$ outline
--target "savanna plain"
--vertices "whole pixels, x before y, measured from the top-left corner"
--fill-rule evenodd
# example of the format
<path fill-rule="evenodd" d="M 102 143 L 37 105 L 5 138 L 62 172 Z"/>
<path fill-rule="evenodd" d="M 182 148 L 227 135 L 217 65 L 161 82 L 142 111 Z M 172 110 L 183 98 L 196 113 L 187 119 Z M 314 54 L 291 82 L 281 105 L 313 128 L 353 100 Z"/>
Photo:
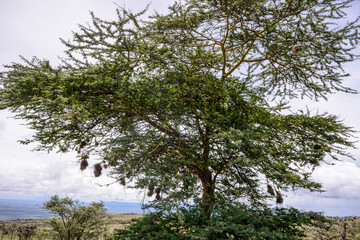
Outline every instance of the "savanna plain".
<path fill-rule="evenodd" d="M 305 226 L 307 235 L 304 239 L 309 240 L 360 240 L 360 217 L 327 217 L 328 222 L 315 224 L 317 226 Z M 55 239 L 53 230 L 48 226 L 49 219 L 25 219 L 21 220 L 16 220 L 0 221 L 0 232 L 1 240 L 50 240 Z M 134 214 L 130 213 L 128 214 L 111 214 L 106 223 L 108 229 L 99 237 L 93 239 L 96 240 L 106 240 L 112 237 L 115 229 L 124 229 L 135 219 L 143 217 L 143 214 Z M 29 236 L 22 236 L 22 229 L 27 229 L 30 231 Z"/>

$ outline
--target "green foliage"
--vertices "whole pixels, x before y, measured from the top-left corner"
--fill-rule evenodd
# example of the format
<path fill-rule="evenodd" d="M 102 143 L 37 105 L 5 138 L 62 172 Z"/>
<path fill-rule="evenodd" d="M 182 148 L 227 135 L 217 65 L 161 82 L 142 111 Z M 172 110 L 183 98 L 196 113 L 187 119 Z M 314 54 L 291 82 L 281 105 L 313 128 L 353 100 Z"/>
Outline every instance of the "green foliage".
<path fill-rule="evenodd" d="M 18 227 L 16 223 L 12 223 L 9 225 L 5 228 L 4 227 L 5 234 L 11 235 L 10 236 L 10 237 L 12 240 L 14 235 L 15 237 L 16 233 Z"/>
<path fill-rule="evenodd" d="M 97 203 L 94 202 L 87 206 L 80 204 L 79 201 L 75 201 L 67 197 L 61 199 L 56 194 L 48 201 L 44 203 L 44 208 L 60 217 L 49 220 L 49 224 L 56 235 L 56 239 L 69 240 L 94 239 L 102 235 L 106 230 L 105 222 L 109 217 L 106 213 L 103 202 Z"/>
<path fill-rule="evenodd" d="M 92 24 L 82 25 L 71 41 L 64 41 L 67 56 L 59 66 L 53 66 L 46 60 L 35 59 L 8 65 L 7 70 L 0 75 L 0 108 L 9 109 L 28 122 L 36 135 L 22 143 L 39 142 L 37 150 L 77 151 L 82 170 L 86 169 L 95 154 L 101 162 L 94 162 L 94 176 L 100 176 L 103 168 L 111 168 L 113 177 L 122 185 L 145 190 L 151 199 L 165 203 L 185 203 L 190 199 L 200 199 L 199 203 L 203 210 L 201 214 L 210 217 L 213 207 L 236 200 L 262 206 L 270 197 L 282 204 L 282 192 L 292 189 L 304 188 L 313 191 L 321 191 L 321 185 L 311 180 L 311 172 L 327 157 L 338 158 L 349 155 L 346 148 L 355 146 L 351 140 L 353 130 L 347 127 L 335 116 L 327 113 L 297 112 L 291 111 L 289 101 L 294 98 L 322 99 L 335 92 L 356 92 L 341 83 L 348 74 L 341 68 L 358 57 L 353 50 L 360 44 L 359 19 L 338 25 L 346 16 L 346 11 L 352 0 L 268 0 L 256 1 L 234 0 L 188 0 L 172 5 L 166 15 L 155 14 L 146 21 L 139 20 L 144 12 L 134 14 L 123 9 L 117 9 L 117 19 L 112 21 L 101 20 L 92 13 Z"/>
<path fill-rule="evenodd" d="M 36 236 L 37 232 L 37 226 L 33 224 L 18 224 L 14 222 L 8 223 L 4 222 L 0 222 L 0 229 L 1 237 L 0 239 L 8 239 L 8 238 L 12 239 L 16 239 L 15 235 L 17 235 L 19 240 L 29 240 Z"/>
<path fill-rule="evenodd" d="M 17 229 L 17 235 L 18 235 L 20 240 L 30 240 L 36 233 L 36 225 L 26 225 L 24 226 L 19 226 Z"/>
<path fill-rule="evenodd" d="M 0 223 L 1 238 L 2 240 L 4 236 L 5 235 L 9 234 L 9 230 L 7 225 L 3 222 Z"/>
<path fill-rule="evenodd" d="M 132 224 L 125 229 L 121 230 L 116 230 L 112 240 L 141 239 L 177 239 L 181 240 L 192 239 L 240 239 L 244 240 L 251 239 L 290 239 L 288 240 L 302 239 L 305 235 L 303 224 L 311 224 L 311 219 L 309 215 L 295 209 L 277 208 L 272 209 L 268 208 L 262 209 L 249 208 L 243 204 L 229 208 L 215 208 L 213 214 L 210 219 L 201 218 L 201 209 L 195 206 L 186 207 L 181 207 L 177 209 L 164 210 L 153 212 L 146 215 L 143 218 L 134 220 Z"/>

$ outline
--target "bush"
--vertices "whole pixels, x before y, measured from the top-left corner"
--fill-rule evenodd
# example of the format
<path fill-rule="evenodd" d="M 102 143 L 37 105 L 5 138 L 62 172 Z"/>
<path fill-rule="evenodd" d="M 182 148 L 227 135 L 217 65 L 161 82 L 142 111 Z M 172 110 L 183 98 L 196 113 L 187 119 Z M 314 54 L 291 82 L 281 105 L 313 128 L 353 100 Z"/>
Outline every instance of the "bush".
<path fill-rule="evenodd" d="M 284 208 L 268 208 L 262 209 L 250 208 L 244 205 L 239 205 L 229 208 L 216 208 L 209 219 L 205 219 L 201 218 L 200 209 L 193 206 L 181 207 L 174 211 L 173 209 L 165 210 L 158 207 L 155 212 L 150 213 L 139 219 L 133 220 L 133 223 L 125 229 L 115 231 L 114 236 L 111 240 L 125 240 L 129 239 L 133 240 L 158 239 L 180 240 L 205 239 L 240 239 L 244 240 L 251 239 L 269 239 L 290 240 L 302 239 L 305 235 L 304 224 L 311 224 L 311 216 L 292 208 L 288 209 Z"/>
<path fill-rule="evenodd" d="M 20 224 L 17 229 L 17 234 L 19 238 L 19 240 L 29 240 L 36 234 L 36 230 L 37 226 L 35 225 L 25 225 L 21 226 Z"/>
<path fill-rule="evenodd" d="M 79 201 L 75 201 L 67 197 L 62 199 L 55 195 L 48 201 L 44 203 L 44 208 L 57 215 L 61 218 L 55 218 L 51 219 L 49 223 L 52 229 L 56 234 L 57 239 L 65 240 L 82 239 L 95 239 L 102 235 L 106 230 L 106 220 L 110 217 L 106 214 L 106 210 L 102 202 L 98 203 L 92 203 L 88 206 L 85 206 L 79 203 Z"/>

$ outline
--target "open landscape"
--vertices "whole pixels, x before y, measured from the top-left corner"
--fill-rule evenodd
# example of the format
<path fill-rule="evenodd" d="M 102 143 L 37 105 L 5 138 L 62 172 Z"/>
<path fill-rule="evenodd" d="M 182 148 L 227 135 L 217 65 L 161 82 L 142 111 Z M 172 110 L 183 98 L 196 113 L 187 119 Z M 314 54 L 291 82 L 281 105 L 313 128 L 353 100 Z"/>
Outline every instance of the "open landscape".
<path fill-rule="evenodd" d="M 16 220 L 0 221 L 0 240 L 16 240 L 20 239 L 33 240 L 47 240 L 56 239 L 48 224 L 49 219 L 24 219 L 20 220 Z M 332 217 L 327 219 L 331 222 L 320 224 L 316 227 L 306 227 L 307 235 L 304 239 L 311 240 L 325 239 L 340 240 L 356 240 L 360 239 L 360 218 L 356 217 L 344 217 L 342 218 Z M 143 217 L 143 214 L 111 214 L 109 220 L 107 220 L 107 231 L 100 237 L 93 239 L 100 240 L 105 240 L 112 236 L 115 229 L 123 229 L 134 219 Z M 19 230 L 26 228 L 33 229 L 32 234 L 27 238 L 20 238 L 21 235 Z"/>
<path fill-rule="evenodd" d="M 51 218 L 54 216 L 44 209 L 43 208 L 43 201 L 37 200 L 27 200 L 5 199 L 0 199 L 0 221 L 12 220 L 35 219 L 40 219 Z M 139 214 L 143 212 L 141 208 L 141 204 L 137 203 L 117 202 L 105 202 L 105 206 L 108 214 L 115 214 L 134 213 Z"/>
<path fill-rule="evenodd" d="M 111 0 L 93 1 L 0 0 L 0 134 L 0 198 L 38 199 L 30 202 L 8 199 L 0 202 L 0 240 L 234 240 L 360 240 L 360 171 L 359 154 L 360 112 L 355 103 L 359 103 L 360 17 L 360 1 L 354 0 L 153 0 L 157 6 L 148 4 L 148 0 L 116 0 L 112 9 L 104 6 Z M 61 46 L 53 43 L 59 38 Z M 18 141 L 23 147 L 12 144 Z"/>
<path fill-rule="evenodd" d="M 16 220 L 0 221 L 0 240 L 19 239 L 24 239 L 31 240 L 29 239 L 46 240 L 55 239 L 54 234 L 48 224 L 49 219 L 24 219 L 20 220 Z M 132 219 L 138 218 L 144 216 L 141 214 L 111 214 L 109 220 L 107 220 L 107 230 L 102 237 L 96 239 L 106 239 L 113 233 L 115 229 L 122 229 L 129 224 Z M 20 238 L 21 234 L 21 230 L 27 228 L 33 230 L 28 238 Z"/>

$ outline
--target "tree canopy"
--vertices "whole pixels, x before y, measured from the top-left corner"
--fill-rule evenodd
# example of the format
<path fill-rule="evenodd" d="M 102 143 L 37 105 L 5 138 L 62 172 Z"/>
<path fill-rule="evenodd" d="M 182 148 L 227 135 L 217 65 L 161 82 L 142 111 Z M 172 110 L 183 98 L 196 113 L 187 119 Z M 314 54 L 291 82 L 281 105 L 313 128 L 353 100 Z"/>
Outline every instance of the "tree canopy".
<path fill-rule="evenodd" d="M 79 202 L 68 197 L 60 198 L 56 195 L 51 197 L 49 201 L 43 203 L 43 208 L 56 215 L 57 217 L 52 219 L 48 222 L 49 224 L 56 234 L 57 239 L 69 240 L 92 239 L 98 238 L 100 236 L 106 231 L 106 220 L 110 219 L 106 214 L 106 209 L 103 202 L 98 203 L 94 202 L 87 206 Z"/>
<path fill-rule="evenodd" d="M 244 201 L 255 205 L 264 204 L 270 197 L 282 204 L 282 192 L 291 189 L 305 188 L 314 191 L 321 191 L 321 185 L 311 179 L 312 170 L 329 156 L 335 159 L 349 155 L 346 148 L 354 146 L 351 138 L 353 131 L 332 114 L 305 111 L 292 112 L 289 101 L 294 98 L 322 99 L 335 92 L 357 92 L 341 84 L 347 75 L 343 68 L 344 64 L 360 57 L 353 52 L 359 43 L 359 18 L 343 23 L 350 0 L 261 0 L 257 1 L 237 0 L 188 0 L 171 5 L 167 14 L 155 14 L 144 20 L 144 11 L 136 14 L 124 9 L 117 9 L 117 20 L 102 20 L 91 13 L 92 22 L 81 26 L 70 41 L 62 40 L 68 49 L 61 65 L 52 66 L 49 61 L 36 58 L 18 63 L 9 64 L 0 77 L 0 107 L 15 112 L 18 118 L 26 119 L 29 127 L 35 130 L 35 135 L 22 143 L 38 142 L 37 150 L 77 151 L 81 169 L 85 169 L 90 161 L 94 164 L 94 176 L 100 176 L 103 168 L 112 168 L 111 174 L 120 184 L 145 190 L 148 196 L 159 202 L 182 204 L 190 200 L 200 204 L 204 215 L 209 216 L 216 205 L 225 205 L 235 201 Z"/>

